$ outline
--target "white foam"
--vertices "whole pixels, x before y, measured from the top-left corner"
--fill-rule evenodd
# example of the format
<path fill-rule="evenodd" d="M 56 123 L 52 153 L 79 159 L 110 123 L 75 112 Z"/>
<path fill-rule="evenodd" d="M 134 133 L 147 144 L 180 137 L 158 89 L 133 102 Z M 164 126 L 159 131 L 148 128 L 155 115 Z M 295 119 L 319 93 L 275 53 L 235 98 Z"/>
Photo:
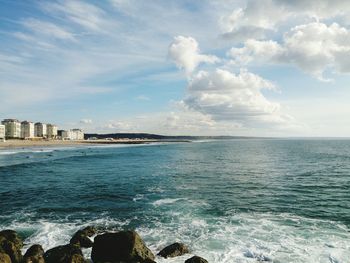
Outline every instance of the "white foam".
<path fill-rule="evenodd" d="M 144 195 L 142 194 L 137 194 L 133 199 L 134 202 L 136 202 L 140 200 L 144 199 Z"/>
<path fill-rule="evenodd" d="M 191 248 L 191 254 L 169 259 L 157 258 L 157 263 L 182 263 L 192 255 L 202 256 L 212 263 L 230 263 L 234 262 L 245 263 L 257 262 L 263 259 L 269 259 L 273 262 L 288 263 L 302 263 L 306 262 L 319 263 L 347 263 L 350 256 L 350 233 L 347 227 L 335 222 L 303 218 L 287 214 L 274 215 L 270 214 L 258 214 L 240 213 L 225 217 L 199 216 L 190 211 L 175 212 L 168 210 L 163 216 L 172 220 L 152 220 L 152 228 L 145 225 L 141 226 L 136 229 L 147 244 L 155 254 L 167 245 L 176 242 L 183 242 Z M 8 227 L 16 230 L 34 232 L 31 236 L 25 240 L 25 250 L 31 245 L 37 243 L 42 244 L 45 250 L 56 246 L 68 243 L 74 232 L 87 225 L 94 225 L 110 231 L 129 228 L 131 221 L 120 221 L 110 218 L 106 215 L 101 215 L 101 218 L 88 222 L 77 221 L 73 222 L 52 222 L 41 220 L 31 223 L 21 223 L 15 222 Z M 91 249 L 84 249 L 85 258 L 90 258 Z M 179 199 L 168 199 L 176 203 Z"/>
<path fill-rule="evenodd" d="M 161 199 L 156 201 L 152 203 L 155 206 L 160 206 L 170 204 L 172 204 L 181 200 L 187 200 L 184 198 L 164 198 L 166 199 Z"/>
<path fill-rule="evenodd" d="M 11 155 L 16 154 L 19 152 L 17 151 L 0 151 L 0 155 Z"/>

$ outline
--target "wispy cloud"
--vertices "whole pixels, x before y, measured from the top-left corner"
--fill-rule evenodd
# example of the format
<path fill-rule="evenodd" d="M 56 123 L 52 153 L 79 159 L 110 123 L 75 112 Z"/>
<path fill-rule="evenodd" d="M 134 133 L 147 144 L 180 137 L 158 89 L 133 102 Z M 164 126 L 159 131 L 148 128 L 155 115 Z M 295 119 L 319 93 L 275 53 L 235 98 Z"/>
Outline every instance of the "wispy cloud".
<path fill-rule="evenodd" d="M 37 19 L 31 18 L 22 21 L 23 26 L 33 32 L 34 34 L 44 36 L 55 39 L 63 40 L 76 41 L 76 40 L 73 33 L 62 27 L 50 22 L 42 21 Z"/>

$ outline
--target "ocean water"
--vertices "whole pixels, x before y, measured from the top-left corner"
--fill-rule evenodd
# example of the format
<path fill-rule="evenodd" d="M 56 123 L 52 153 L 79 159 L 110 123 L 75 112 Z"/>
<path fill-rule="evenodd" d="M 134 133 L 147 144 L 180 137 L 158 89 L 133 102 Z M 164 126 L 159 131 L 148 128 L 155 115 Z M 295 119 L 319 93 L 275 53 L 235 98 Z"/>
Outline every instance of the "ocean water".
<path fill-rule="evenodd" d="M 0 229 L 10 228 L 18 231 L 25 239 L 25 248 L 34 243 L 42 244 L 45 249 L 67 243 L 74 232 L 83 226 L 94 225 L 103 230 L 136 229 L 155 254 L 166 245 L 178 241 L 188 244 L 192 253 L 204 257 L 211 263 L 252 262 L 266 261 L 283 263 L 296 262 L 350 263 L 350 140 L 252 140 L 211 141 L 130 146 L 35 148 L 0 150 Z M 157 257 L 156 262 L 181 263 L 191 255 L 166 260 Z M 88 258 L 91 251 L 85 248 L 84 253 Z"/>

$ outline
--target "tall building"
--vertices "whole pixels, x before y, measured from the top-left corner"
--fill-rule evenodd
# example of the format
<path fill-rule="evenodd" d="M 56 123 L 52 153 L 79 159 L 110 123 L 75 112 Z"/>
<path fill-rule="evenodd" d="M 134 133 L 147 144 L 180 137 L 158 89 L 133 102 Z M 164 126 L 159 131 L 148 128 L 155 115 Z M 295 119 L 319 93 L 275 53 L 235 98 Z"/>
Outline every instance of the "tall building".
<path fill-rule="evenodd" d="M 4 141 L 5 139 L 5 125 L 0 124 L 0 141 Z"/>
<path fill-rule="evenodd" d="M 63 140 L 71 140 L 71 134 L 70 130 L 60 130 L 58 133 L 58 134 L 61 138 Z"/>
<path fill-rule="evenodd" d="M 57 137 L 58 134 L 58 130 L 56 125 L 51 124 L 47 124 L 47 138 L 52 138 L 52 139 Z"/>
<path fill-rule="evenodd" d="M 32 122 L 26 121 L 22 121 L 21 124 L 21 138 L 25 139 L 29 138 L 33 138 L 34 136 L 34 123 Z"/>
<path fill-rule="evenodd" d="M 82 130 L 80 129 L 72 129 L 70 130 L 60 130 L 59 133 L 58 133 L 62 140 L 84 140 L 84 134 Z"/>
<path fill-rule="evenodd" d="M 71 136 L 72 140 L 84 140 L 84 134 L 82 130 L 80 129 L 73 129 L 69 130 L 71 131 Z"/>
<path fill-rule="evenodd" d="M 2 121 L 2 124 L 5 125 L 5 137 L 10 139 L 11 138 L 20 138 L 21 136 L 21 124 L 18 120 L 14 119 L 6 119 Z"/>
<path fill-rule="evenodd" d="M 36 124 L 35 122 L 34 128 L 35 132 L 33 133 L 35 133 L 35 137 L 46 137 L 47 135 L 47 125 L 43 123 L 37 122 Z"/>

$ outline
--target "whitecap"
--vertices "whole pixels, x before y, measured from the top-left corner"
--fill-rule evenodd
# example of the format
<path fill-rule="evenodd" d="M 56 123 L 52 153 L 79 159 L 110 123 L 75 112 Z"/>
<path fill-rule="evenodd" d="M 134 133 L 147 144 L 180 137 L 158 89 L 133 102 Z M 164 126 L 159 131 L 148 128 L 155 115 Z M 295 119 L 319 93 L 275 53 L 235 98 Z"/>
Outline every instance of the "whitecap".
<path fill-rule="evenodd" d="M 155 206 L 160 206 L 165 205 L 172 204 L 181 200 L 187 200 L 184 198 L 164 198 L 166 199 L 161 199 L 156 201 L 152 203 Z"/>

